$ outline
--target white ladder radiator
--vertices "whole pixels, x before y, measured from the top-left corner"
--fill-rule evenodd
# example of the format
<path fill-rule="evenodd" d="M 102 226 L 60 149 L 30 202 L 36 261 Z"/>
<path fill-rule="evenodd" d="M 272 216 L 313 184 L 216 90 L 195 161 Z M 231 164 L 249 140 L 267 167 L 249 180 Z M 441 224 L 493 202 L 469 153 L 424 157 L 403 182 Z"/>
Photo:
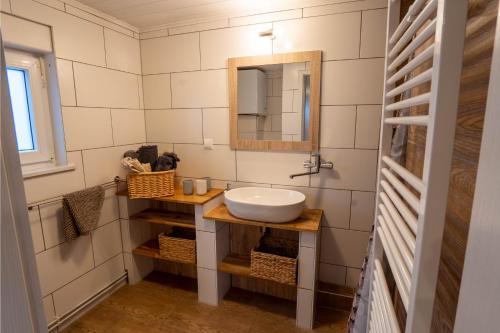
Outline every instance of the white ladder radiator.
<path fill-rule="evenodd" d="M 386 333 L 395 332 L 420 333 L 430 332 L 446 210 L 447 198 L 457 112 L 467 11 L 467 0 L 415 0 L 400 23 L 400 0 L 389 0 L 383 114 L 382 119 L 375 222 L 372 263 L 373 270 L 370 289 L 368 332 Z M 394 128 L 399 125 L 426 126 L 426 131 L 422 178 L 418 177 L 390 157 L 391 145 Z M 400 328 L 394 308 L 393 297 L 388 287 L 386 275 L 389 270 L 392 274 L 396 286 L 407 315 L 406 323 Z M 425 114 L 409 116 L 397 111 L 418 106 L 428 110 Z M 414 88 L 431 83 L 429 92 L 417 94 Z M 426 70 L 415 71 L 432 62 Z M 388 267 L 388 271 L 384 272 L 384 267 Z"/>

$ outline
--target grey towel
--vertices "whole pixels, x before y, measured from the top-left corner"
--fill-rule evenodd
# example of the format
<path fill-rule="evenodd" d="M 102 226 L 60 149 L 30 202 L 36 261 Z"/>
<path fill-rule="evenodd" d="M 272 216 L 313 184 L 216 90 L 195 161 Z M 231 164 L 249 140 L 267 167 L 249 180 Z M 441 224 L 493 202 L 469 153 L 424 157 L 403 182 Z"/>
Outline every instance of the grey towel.
<path fill-rule="evenodd" d="M 104 199 L 104 189 L 101 185 L 71 193 L 63 196 L 63 230 L 65 238 L 68 241 L 72 240 L 83 234 L 87 233 L 94 229 L 99 218 Z"/>

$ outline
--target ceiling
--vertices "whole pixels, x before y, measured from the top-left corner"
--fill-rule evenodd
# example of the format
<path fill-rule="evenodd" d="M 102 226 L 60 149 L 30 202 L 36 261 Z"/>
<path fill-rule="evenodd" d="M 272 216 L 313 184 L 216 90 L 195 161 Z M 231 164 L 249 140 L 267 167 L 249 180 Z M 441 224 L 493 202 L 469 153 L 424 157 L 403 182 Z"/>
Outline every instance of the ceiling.
<path fill-rule="evenodd" d="M 299 8 L 306 6 L 317 5 L 328 3 L 343 2 L 350 0 L 79 0 L 80 2 L 124 21 L 134 26 L 142 29 L 153 26 L 164 25 L 172 26 L 202 22 L 237 16 L 256 14 L 275 11 Z"/>

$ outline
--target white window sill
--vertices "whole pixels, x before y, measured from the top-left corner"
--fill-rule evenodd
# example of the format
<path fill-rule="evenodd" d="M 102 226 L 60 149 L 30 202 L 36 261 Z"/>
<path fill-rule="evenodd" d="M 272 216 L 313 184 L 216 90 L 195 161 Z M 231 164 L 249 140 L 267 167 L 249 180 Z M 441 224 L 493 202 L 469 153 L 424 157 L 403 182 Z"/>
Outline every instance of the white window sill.
<path fill-rule="evenodd" d="M 47 175 L 65 172 L 72 171 L 76 169 L 76 166 L 73 164 L 65 164 L 67 165 L 54 166 L 56 165 L 50 166 L 46 166 L 39 168 L 31 169 L 27 170 L 23 167 L 23 178 L 26 179 Z"/>

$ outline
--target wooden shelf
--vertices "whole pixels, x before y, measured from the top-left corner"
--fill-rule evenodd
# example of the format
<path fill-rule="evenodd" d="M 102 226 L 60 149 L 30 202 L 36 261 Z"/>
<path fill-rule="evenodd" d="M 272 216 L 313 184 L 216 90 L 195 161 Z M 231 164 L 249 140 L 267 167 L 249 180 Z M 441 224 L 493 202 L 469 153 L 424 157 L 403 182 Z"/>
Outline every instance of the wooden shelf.
<path fill-rule="evenodd" d="M 182 186 L 177 186 L 175 189 L 175 194 L 171 196 L 160 197 L 156 198 L 146 199 L 147 200 L 151 200 L 169 202 L 188 204 L 197 205 L 202 205 L 216 197 L 224 193 L 224 189 L 213 188 L 204 195 L 198 195 L 194 194 L 190 195 L 184 195 L 183 192 Z M 128 196 L 128 190 L 117 191 L 116 195 L 123 196 Z"/>
<path fill-rule="evenodd" d="M 223 259 L 223 261 L 219 262 L 218 266 L 218 270 L 222 272 L 228 273 L 241 276 L 250 276 L 250 258 L 240 255 L 232 254 Z"/>
<path fill-rule="evenodd" d="M 196 266 L 196 263 L 188 262 L 180 260 L 176 260 L 168 259 L 165 258 L 160 255 L 159 246 L 159 244 L 157 239 L 152 239 L 141 245 L 133 250 L 132 251 L 133 254 L 166 261 L 180 263 L 193 266 Z"/>
<path fill-rule="evenodd" d="M 165 225 L 174 226 L 178 226 L 182 227 L 195 229 L 195 219 L 194 215 L 186 213 L 168 211 L 156 209 L 147 209 L 129 217 L 131 221 L 132 220 L 149 223 Z"/>
<path fill-rule="evenodd" d="M 319 209 L 305 209 L 300 217 L 293 221 L 285 223 L 272 223 L 249 220 L 241 219 L 230 214 L 227 208 L 224 204 L 221 204 L 204 215 L 204 219 L 214 220 L 229 223 L 257 226 L 302 232 L 304 231 L 309 232 L 317 232 L 320 227 L 323 211 Z"/>
<path fill-rule="evenodd" d="M 218 263 L 218 271 L 235 275 L 268 281 L 268 280 L 256 277 L 250 276 L 250 257 L 235 254 L 231 254 L 226 256 L 222 261 Z M 291 285 L 291 284 L 282 283 L 270 280 L 274 283 L 282 285 L 291 286 L 296 286 L 296 284 Z"/>

